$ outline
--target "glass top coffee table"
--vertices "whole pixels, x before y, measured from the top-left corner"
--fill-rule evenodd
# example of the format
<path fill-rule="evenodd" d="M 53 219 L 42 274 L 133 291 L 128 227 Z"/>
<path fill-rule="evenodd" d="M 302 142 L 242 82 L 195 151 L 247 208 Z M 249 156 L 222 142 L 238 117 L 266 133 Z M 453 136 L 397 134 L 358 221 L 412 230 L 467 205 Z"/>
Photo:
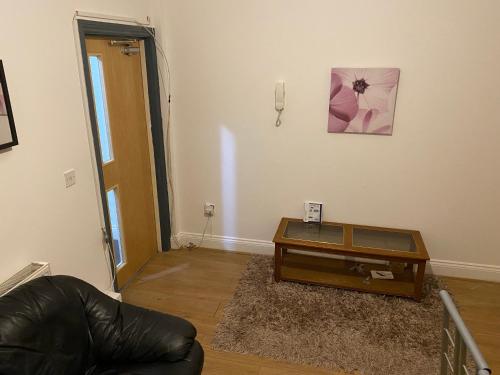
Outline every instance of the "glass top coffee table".
<path fill-rule="evenodd" d="M 420 300 L 422 296 L 422 287 L 426 263 L 429 258 L 420 231 L 326 222 L 320 223 L 305 223 L 300 219 L 282 218 L 274 238 L 275 248 L 275 266 L 274 275 L 277 282 L 281 280 L 332 286 L 368 292 L 409 297 Z"/>

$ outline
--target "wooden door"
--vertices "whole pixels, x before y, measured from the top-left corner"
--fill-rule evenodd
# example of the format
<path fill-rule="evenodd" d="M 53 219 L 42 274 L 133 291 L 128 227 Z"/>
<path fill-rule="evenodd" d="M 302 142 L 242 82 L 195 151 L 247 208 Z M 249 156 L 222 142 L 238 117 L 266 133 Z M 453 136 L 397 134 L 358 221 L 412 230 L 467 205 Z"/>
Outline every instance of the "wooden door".
<path fill-rule="evenodd" d="M 143 70 L 140 51 L 141 46 L 138 41 L 127 41 L 127 44 L 113 42 L 109 39 L 97 38 L 86 38 L 86 45 L 91 76 L 102 163 L 101 165 L 106 193 L 109 219 L 111 224 L 111 233 L 118 288 L 122 288 L 158 249 L 155 212 L 155 201 L 149 133 L 144 92 Z"/>

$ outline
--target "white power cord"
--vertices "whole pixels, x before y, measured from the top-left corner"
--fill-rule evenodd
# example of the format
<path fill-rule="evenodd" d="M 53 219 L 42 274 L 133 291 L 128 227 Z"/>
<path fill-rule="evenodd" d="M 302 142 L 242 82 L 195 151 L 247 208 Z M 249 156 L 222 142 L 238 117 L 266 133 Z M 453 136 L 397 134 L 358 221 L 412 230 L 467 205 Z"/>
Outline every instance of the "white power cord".
<path fill-rule="evenodd" d="M 206 233 L 208 226 L 209 222 L 210 223 L 213 216 L 211 215 L 209 216 L 208 216 L 206 221 L 205 224 L 202 236 L 199 243 L 197 244 L 192 243 L 194 242 L 190 242 L 186 245 L 184 245 L 180 248 L 185 248 L 190 250 L 194 249 L 199 248 L 201 247 L 205 238 Z"/>
<path fill-rule="evenodd" d="M 275 124 L 277 128 L 278 127 L 280 126 L 282 122 L 280 118 L 283 111 L 283 109 L 279 109 L 278 111 L 277 109 L 278 114 L 277 119 Z"/>
<path fill-rule="evenodd" d="M 161 58 L 164 62 L 167 75 L 167 79 L 166 83 L 160 65 L 158 71 L 160 76 L 161 86 L 163 88 L 164 94 L 167 99 L 166 120 L 166 127 L 164 136 L 164 140 L 166 151 L 167 183 L 169 192 L 170 221 L 172 232 L 175 232 L 176 225 L 175 220 L 175 193 L 173 181 L 171 142 L 171 110 L 170 106 L 171 100 L 171 75 L 170 66 L 168 59 L 155 34 L 150 29 L 139 22 L 136 22 L 137 25 L 142 27 L 153 39 L 156 48 L 160 53 Z M 172 237 L 175 243 L 178 248 L 183 248 L 184 246 L 179 243 L 175 234 Z M 162 102 L 160 101 L 160 106 Z"/>
<path fill-rule="evenodd" d="M 167 151 L 166 160 L 167 158 L 167 182 L 170 192 L 169 196 L 170 216 L 171 229 L 175 229 L 175 196 L 173 180 L 171 144 L 171 109 L 170 105 L 171 101 L 171 76 L 170 65 L 167 57 L 156 36 L 149 28 L 138 22 L 135 23 L 143 28 L 153 39 L 156 48 L 160 53 L 162 60 L 164 61 L 167 75 L 167 79 L 166 83 L 161 69 L 158 69 L 163 90 L 168 103 L 166 121 L 165 143 Z M 204 228 L 201 240 L 197 245 L 192 242 L 190 242 L 186 245 L 179 243 L 177 238 L 174 234 L 172 237 L 176 245 L 180 249 L 193 249 L 201 247 L 205 238 L 208 225 L 211 221 L 213 215 L 208 215 Z M 282 122 L 278 118 L 277 127 Z M 282 110 L 278 112 L 281 115 Z"/>

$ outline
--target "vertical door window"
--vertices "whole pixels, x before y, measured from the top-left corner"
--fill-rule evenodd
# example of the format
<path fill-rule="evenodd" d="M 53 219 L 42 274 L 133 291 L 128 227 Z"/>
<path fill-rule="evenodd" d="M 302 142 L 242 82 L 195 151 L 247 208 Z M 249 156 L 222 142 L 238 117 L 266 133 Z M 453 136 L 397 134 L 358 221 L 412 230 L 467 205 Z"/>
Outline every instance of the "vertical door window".
<path fill-rule="evenodd" d="M 114 254 L 115 262 L 115 266 L 119 267 L 125 263 L 125 258 L 124 253 L 121 221 L 120 216 L 117 190 L 118 189 L 114 188 L 106 192 L 111 228 L 111 234 L 113 245 Z"/>
<path fill-rule="evenodd" d="M 95 109 L 99 135 L 101 153 L 101 157 L 104 164 L 113 160 L 113 154 L 109 124 L 109 121 L 106 102 L 106 94 L 105 90 L 103 69 L 101 56 L 96 55 L 89 55 L 89 62 L 94 100 L 94 105 Z"/>

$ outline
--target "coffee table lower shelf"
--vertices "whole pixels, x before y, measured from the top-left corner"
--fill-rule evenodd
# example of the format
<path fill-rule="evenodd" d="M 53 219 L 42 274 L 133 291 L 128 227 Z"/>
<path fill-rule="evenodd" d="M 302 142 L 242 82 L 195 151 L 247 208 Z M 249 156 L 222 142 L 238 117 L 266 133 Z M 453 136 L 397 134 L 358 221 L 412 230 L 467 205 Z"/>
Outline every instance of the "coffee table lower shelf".
<path fill-rule="evenodd" d="M 394 279 L 390 280 L 375 279 L 368 277 L 371 270 L 388 270 L 388 266 L 383 264 L 379 264 L 360 262 L 353 262 L 337 259 L 286 252 L 282 257 L 279 280 L 292 281 L 302 283 L 336 287 L 360 291 L 414 298 L 420 299 L 416 292 L 415 278 L 412 266 L 399 273 L 394 273 Z M 356 270 L 349 269 L 355 264 L 362 264 L 364 271 L 362 275 Z"/>

